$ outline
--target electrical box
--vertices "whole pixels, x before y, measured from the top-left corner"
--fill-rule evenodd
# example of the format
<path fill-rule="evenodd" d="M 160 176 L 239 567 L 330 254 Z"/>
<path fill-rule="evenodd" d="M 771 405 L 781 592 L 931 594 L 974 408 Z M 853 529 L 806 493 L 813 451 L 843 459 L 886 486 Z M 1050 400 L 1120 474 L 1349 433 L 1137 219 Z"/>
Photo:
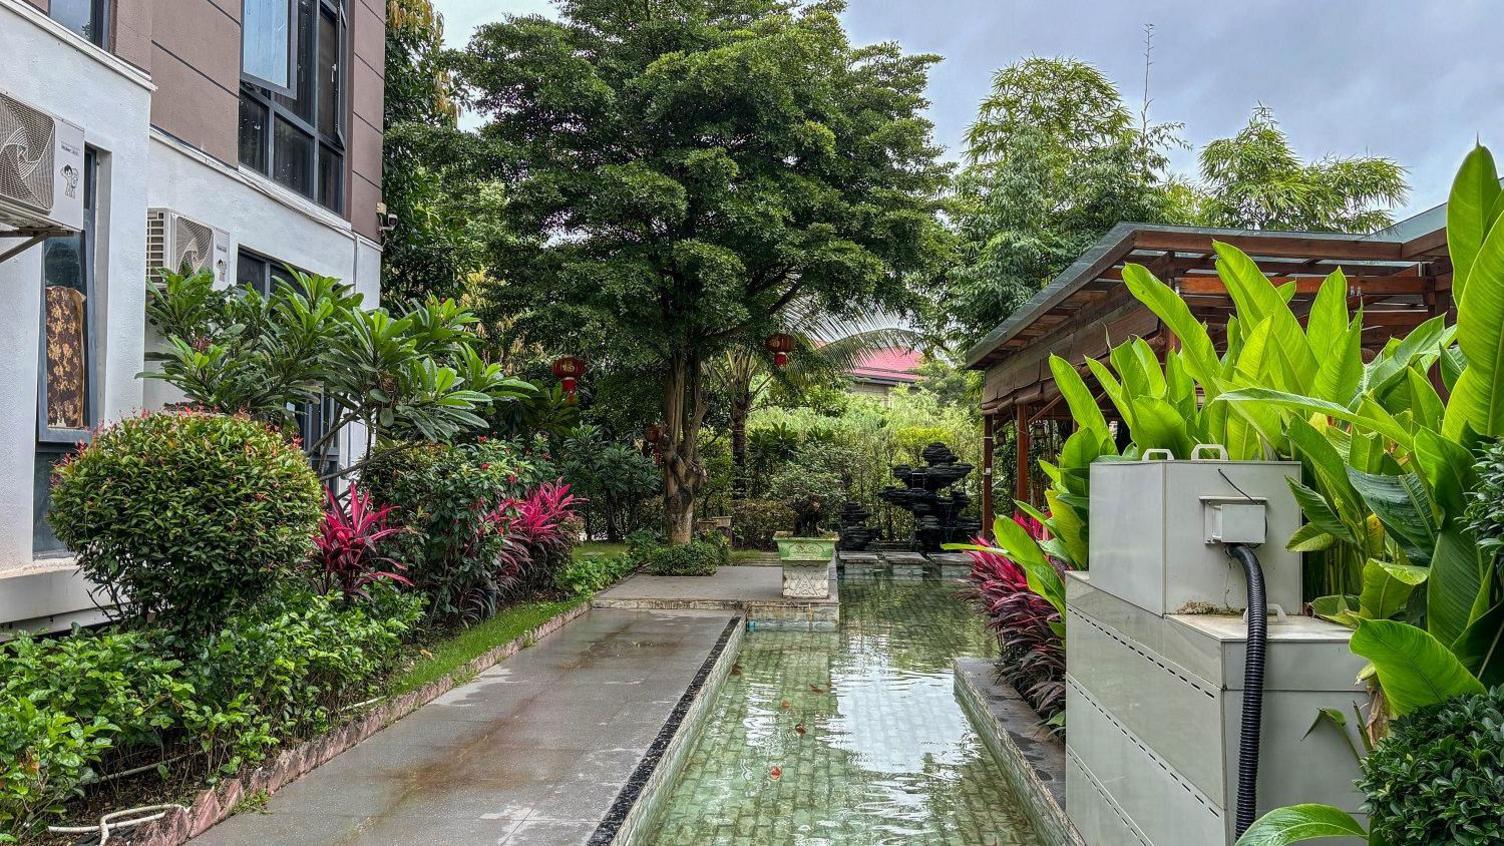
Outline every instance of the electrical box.
<path fill-rule="evenodd" d="M 1067 750 L 1066 811 L 1089 846 L 1232 846 L 1247 628 L 1240 615 L 1157 615 L 1097 588 L 1096 561 L 1091 573 L 1069 573 L 1067 581 Z M 1306 801 L 1332 804 L 1356 815 L 1364 799 L 1353 784 L 1358 775 L 1358 707 L 1366 708 L 1370 696 L 1356 678 L 1366 662 L 1348 650 L 1349 629 L 1314 618 L 1289 616 L 1269 619 L 1257 812 Z M 1345 716 L 1345 727 L 1321 716 L 1322 708 Z"/>
<path fill-rule="evenodd" d="M 1237 543 L 1255 546 L 1265 577 L 1268 604 L 1297 614 L 1302 600 L 1301 556 L 1284 548 L 1302 520 L 1285 478 L 1301 478 L 1299 462 L 1199 460 L 1100 461 L 1090 466 L 1089 563 L 1094 586 L 1156 615 L 1212 610 L 1243 610 L 1247 604 L 1246 580 L 1240 566 L 1226 555 L 1225 544 Z"/>

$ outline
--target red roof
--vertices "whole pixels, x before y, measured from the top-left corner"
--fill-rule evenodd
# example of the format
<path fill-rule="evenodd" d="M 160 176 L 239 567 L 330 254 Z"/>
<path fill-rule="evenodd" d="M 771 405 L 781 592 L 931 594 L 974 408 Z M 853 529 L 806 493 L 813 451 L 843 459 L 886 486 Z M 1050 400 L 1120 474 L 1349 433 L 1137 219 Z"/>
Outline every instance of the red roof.
<path fill-rule="evenodd" d="M 854 379 L 906 384 L 917 382 L 920 378 L 916 371 L 922 360 L 922 354 L 917 350 L 892 347 L 872 352 L 863 357 L 850 372 Z"/>

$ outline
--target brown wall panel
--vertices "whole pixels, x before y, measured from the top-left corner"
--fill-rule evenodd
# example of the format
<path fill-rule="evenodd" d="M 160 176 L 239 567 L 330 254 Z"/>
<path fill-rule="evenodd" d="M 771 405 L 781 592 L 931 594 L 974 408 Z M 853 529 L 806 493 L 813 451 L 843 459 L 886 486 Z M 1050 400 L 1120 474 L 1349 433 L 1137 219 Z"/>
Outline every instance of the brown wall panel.
<path fill-rule="evenodd" d="M 385 41 L 385 4 L 380 2 L 373 3 L 368 0 L 347 0 L 351 5 L 349 12 L 353 37 L 354 53 L 357 58 L 366 62 L 379 75 L 384 77 Z"/>
<path fill-rule="evenodd" d="M 358 59 L 351 63 L 351 99 L 354 116 L 376 127 L 382 127 L 384 118 L 383 111 L 384 81 L 365 61 Z"/>
<path fill-rule="evenodd" d="M 381 200 L 381 193 L 378 187 L 359 175 L 352 176 L 349 207 L 351 211 L 350 220 L 355 231 L 374 241 L 380 241 L 380 233 L 377 226 L 376 207 Z"/>
<path fill-rule="evenodd" d="M 117 0 L 114 4 L 114 18 L 112 22 L 113 50 L 122 59 L 144 70 L 150 71 L 153 0 Z"/>
<path fill-rule="evenodd" d="M 29 0 L 30 3 L 45 12 L 49 11 L 50 7 L 49 0 Z"/>
<path fill-rule="evenodd" d="M 167 51 L 159 44 L 155 44 L 151 65 L 153 80 L 158 88 L 152 99 L 152 123 L 171 135 L 233 167 L 238 161 L 237 133 L 239 100 L 237 92 L 226 89 Z"/>

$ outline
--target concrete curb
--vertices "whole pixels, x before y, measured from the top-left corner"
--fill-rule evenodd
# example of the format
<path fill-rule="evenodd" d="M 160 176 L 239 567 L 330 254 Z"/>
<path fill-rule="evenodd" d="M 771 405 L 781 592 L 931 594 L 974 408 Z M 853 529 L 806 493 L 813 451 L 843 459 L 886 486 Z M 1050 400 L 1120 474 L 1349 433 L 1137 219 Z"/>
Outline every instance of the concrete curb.
<path fill-rule="evenodd" d="M 965 713 L 1002 770 L 1006 779 L 1023 802 L 1025 812 L 1042 841 L 1051 846 L 1085 846 L 1085 842 L 1070 822 L 1064 808 L 1065 772 L 1065 749 L 1063 739 L 1048 732 L 1042 725 L 1039 717 L 1011 686 L 999 680 L 993 661 L 985 659 L 957 659 L 954 664 L 955 691 Z"/>
<path fill-rule="evenodd" d="M 134 835 L 133 846 L 178 846 L 199 835 L 230 816 L 242 798 L 260 793 L 270 795 L 457 686 L 560 629 L 589 610 L 589 602 L 583 602 L 509 641 L 491 649 L 446 676 L 407 694 L 379 703 L 346 725 L 282 751 L 274 760 L 259 766 L 249 774 L 229 779 L 197 794 L 187 813 L 173 811 L 159 821 L 143 827 Z"/>

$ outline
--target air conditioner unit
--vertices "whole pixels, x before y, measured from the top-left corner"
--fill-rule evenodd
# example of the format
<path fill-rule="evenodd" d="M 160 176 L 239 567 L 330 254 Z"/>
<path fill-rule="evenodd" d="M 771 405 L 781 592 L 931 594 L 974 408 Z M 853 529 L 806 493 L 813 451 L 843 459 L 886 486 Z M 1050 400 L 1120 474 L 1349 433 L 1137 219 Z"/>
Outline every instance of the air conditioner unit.
<path fill-rule="evenodd" d="M 194 273 L 207 269 L 211 271 L 218 283 L 225 283 L 229 256 L 229 239 L 227 233 L 164 208 L 152 208 L 148 210 L 147 233 L 147 266 L 149 275 L 154 278 L 157 270 L 166 269 L 176 272 Z"/>
<path fill-rule="evenodd" d="M 61 229 L 79 232 L 84 226 L 84 136 L 81 128 L 0 91 L 0 221 L 21 229 Z"/>

